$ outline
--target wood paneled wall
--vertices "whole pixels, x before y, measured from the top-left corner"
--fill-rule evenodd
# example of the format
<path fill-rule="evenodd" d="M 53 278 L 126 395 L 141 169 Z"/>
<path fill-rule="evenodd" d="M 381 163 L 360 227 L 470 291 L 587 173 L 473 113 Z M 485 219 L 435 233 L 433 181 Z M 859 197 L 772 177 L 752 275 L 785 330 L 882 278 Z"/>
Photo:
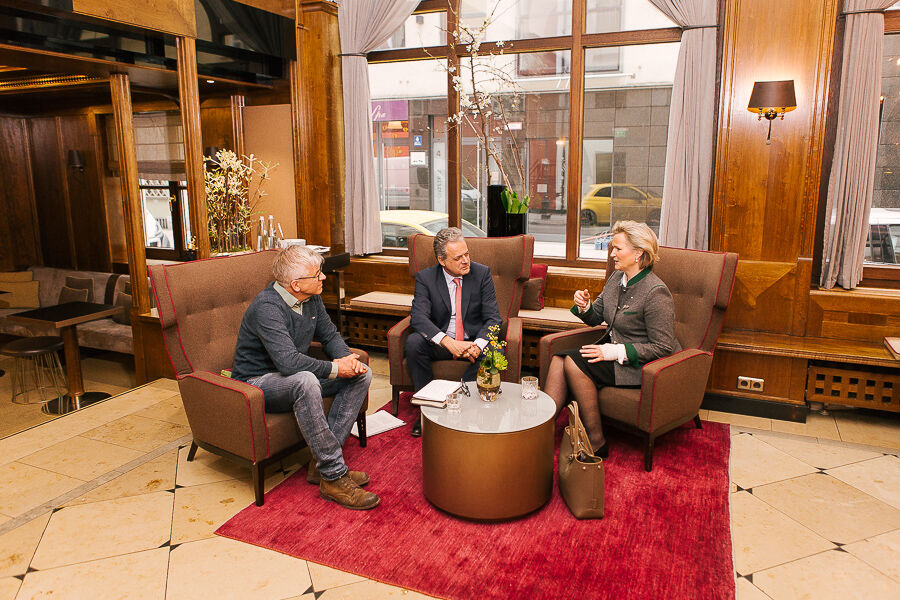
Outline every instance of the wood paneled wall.
<path fill-rule="evenodd" d="M 4 218 L 0 220 L 0 270 L 11 270 L 17 267 L 39 263 L 41 258 L 40 245 L 36 227 L 36 216 L 31 171 L 27 124 L 25 119 L 0 117 L 0 200 L 0 204 L 3 208 Z"/>

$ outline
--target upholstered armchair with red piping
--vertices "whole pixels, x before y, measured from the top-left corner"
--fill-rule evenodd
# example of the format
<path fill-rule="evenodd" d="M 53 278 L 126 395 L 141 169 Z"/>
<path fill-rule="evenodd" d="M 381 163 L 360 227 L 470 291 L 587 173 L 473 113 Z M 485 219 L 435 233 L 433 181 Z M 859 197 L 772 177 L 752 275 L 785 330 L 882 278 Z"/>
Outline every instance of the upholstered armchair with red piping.
<path fill-rule="evenodd" d="M 263 393 L 259 388 L 223 375 L 222 371 L 231 369 L 240 325 L 245 311 L 255 297 L 272 279 L 272 266 L 276 250 L 167 265 L 154 265 L 149 268 L 165 344 L 176 374 L 184 408 L 193 438 L 187 460 L 193 460 L 198 447 L 251 467 L 256 504 L 263 505 L 264 468 L 305 447 L 293 413 L 265 414 Z M 368 405 L 368 398 L 362 407 L 357 423 L 360 430 L 360 444 L 365 446 L 365 411 Z M 325 359 L 320 346 L 314 343 L 309 354 Z M 354 349 L 362 361 L 368 363 L 368 353 Z M 330 397 L 324 404 L 330 406 Z"/>
<path fill-rule="evenodd" d="M 500 338 L 507 341 L 506 354 L 509 367 L 500 375 L 503 381 L 518 382 L 521 374 L 522 350 L 522 321 L 518 316 L 524 284 L 530 276 L 534 247 L 534 238 L 528 235 L 497 238 L 465 238 L 471 259 L 490 268 L 496 292 L 498 307 L 502 320 Z M 413 390 L 413 383 L 406 365 L 405 352 L 406 337 L 413 331 L 408 316 L 388 331 L 390 379 L 392 390 L 392 411 L 397 415 L 400 391 Z M 408 237 L 410 277 L 416 278 L 417 272 L 438 264 L 433 249 L 434 236 L 415 234 Z M 453 380 L 459 380 L 469 364 L 463 361 L 446 360 L 433 362 L 434 378 Z"/>
<path fill-rule="evenodd" d="M 701 424 L 698 416 L 710 371 L 714 349 L 723 324 L 734 281 L 738 257 L 735 253 L 710 252 L 660 247 L 660 258 L 653 270 L 669 288 L 675 304 L 675 333 L 683 349 L 675 354 L 645 364 L 642 369 L 642 380 L 640 389 L 607 387 L 601 389 L 599 397 L 604 422 L 639 435 L 644 439 L 645 470 L 651 471 L 654 441 L 659 436 L 693 419 L 699 429 Z M 573 349 L 595 342 L 601 337 L 605 326 L 587 327 L 543 336 L 539 342 L 540 382 L 545 383 L 551 357 L 561 351 Z M 611 272 L 612 264 L 608 263 L 606 272 Z"/>

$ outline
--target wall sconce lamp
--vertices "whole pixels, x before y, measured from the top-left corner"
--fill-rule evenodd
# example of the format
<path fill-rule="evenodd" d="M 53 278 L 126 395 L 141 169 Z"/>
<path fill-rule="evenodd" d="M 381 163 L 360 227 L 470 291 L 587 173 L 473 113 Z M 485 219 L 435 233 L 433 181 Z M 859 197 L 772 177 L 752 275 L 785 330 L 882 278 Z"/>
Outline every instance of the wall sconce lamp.
<path fill-rule="evenodd" d="M 68 155 L 67 161 L 68 167 L 81 173 L 84 173 L 85 169 L 84 160 L 81 152 L 77 150 L 68 150 L 67 157 Z"/>
<path fill-rule="evenodd" d="M 796 106 L 795 90 L 793 80 L 783 81 L 758 81 L 754 83 L 747 110 L 758 114 L 758 121 L 764 117 L 769 121 L 769 129 L 766 144 L 770 144 L 772 120 L 780 116 L 783 121 L 785 113 L 794 110 Z"/>

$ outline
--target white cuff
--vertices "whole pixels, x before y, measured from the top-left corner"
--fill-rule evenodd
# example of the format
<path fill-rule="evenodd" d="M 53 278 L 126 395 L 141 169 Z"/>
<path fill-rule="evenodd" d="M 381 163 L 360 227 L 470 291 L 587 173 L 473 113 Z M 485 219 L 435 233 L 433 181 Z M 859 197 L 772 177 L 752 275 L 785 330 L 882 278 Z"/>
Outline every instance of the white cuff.
<path fill-rule="evenodd" d="M 339 368 L 337 363 L 333 362 L 331 364 L 331 372 L 328 377 L 328 379 L 336 379 L 338 376 Z"/>
<path fill-rule="evenodd" d="M 473 342 L 479 347 L 481 351 L 484 351 L 484 349 L 488 343 L 488 341 L 482 338 L 475 338 L 477 339 Z"/>
<path fill-rule="evenodd" d="M 441 345 L 441 342 L 444 337 L 447 337 L 447 334 L 443 332 L 438 332 L 431 340 L 434 344 L 439 345 Z"/>
<path fill-rule="evenodd" d="M 614 347 L 617 353 L 617 357 L 616 359 L 619 364 L 623 364 L 627 358 L 626 350 L 624 344 L 613 344 Z"/>

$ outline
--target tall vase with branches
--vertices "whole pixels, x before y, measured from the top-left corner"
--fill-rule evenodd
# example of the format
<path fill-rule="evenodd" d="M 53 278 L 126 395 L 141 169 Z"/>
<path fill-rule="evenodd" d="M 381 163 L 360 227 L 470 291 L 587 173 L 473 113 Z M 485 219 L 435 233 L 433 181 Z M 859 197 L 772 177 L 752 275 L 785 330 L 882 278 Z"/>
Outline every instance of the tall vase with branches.
<path fill-rule="evenodd" d="M 494 20 L 497 4 L 480 23 L 470 26 L 457 17 L 458 26 L 456 31 L 446 30 L 450 56 L 459 55 L 459 73 L 453 64 L 438 60 L 437 64 L 451 75 L 453 88 L 460 96 L 459 110 L 447 118 L 451 126 L 464 126 L 474 134 L 488 158 L 485 165 L 487 182 L 491 183 L 491 161 L 497 166 L 502 184 L 506 187 L 501 196 L 505 211 L 510 214 L 522 214 L 528 211 L 530 199 L 526 186 L 525 170 L 518 142 L 510 126 L 510 113 L 519 109 L 521 101 L 521 90 L 512 74 L 514 61 L 504 59 L 505 41 L 486 42 L 487 32 Z M 504 152 L 504 140 L 509 140 L 510 152 Z"/>
<path fill-rule="evenodd" d="M 253 155 L 241 157 L 231 150 L 219 150 L 214 157 L 206 157 L 205 182 L 209 236 L 211 248 L 218 253 L 239 251 L 249 248 L 248 238 L 255 209 L 261 198 L 265 196 L 264 183 L 270 179 L 270 171 L 278 165 L 262 161 Z"/>

